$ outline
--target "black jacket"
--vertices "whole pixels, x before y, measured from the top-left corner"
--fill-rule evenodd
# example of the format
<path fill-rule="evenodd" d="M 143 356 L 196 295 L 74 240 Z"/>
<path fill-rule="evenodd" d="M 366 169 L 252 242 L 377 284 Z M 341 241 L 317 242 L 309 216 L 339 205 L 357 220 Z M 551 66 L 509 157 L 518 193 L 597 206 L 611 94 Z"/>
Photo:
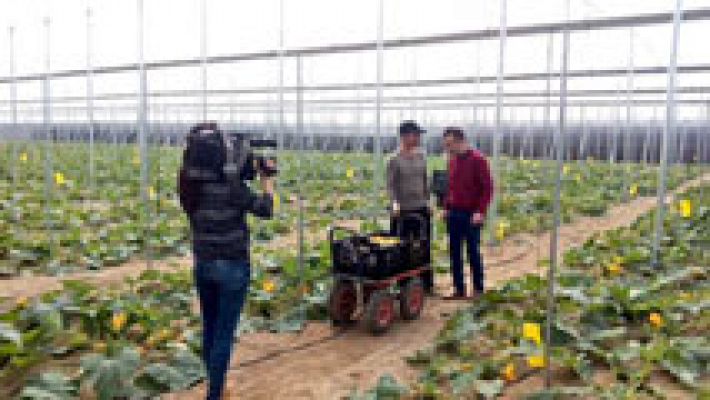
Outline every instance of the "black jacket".
<path fill-rule="evenodd" d="M 252 192 L 244 182 L 229 183 L 225 181 L 221 182 L 195 182 L 185 178 L 182 172 L 179 179 L 180 200 L 189 218 L 191 228 L 194 256 L 200 260 L 249 260 L 249 230 L 246 220 L 246 214 L 250 213 L 263 218 L 271 218 L 273 210 L 273 198 L 267 194 L 258 195 Z"/>

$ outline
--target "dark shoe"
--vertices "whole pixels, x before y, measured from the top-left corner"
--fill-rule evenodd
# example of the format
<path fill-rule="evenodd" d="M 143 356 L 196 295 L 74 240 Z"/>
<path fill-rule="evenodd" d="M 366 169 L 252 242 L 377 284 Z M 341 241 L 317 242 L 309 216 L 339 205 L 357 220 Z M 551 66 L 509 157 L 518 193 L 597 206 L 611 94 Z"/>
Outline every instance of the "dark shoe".
<path fill-rule="evenodd" d="M 444 297 L 443 299 L 446 300 L 466 300 L 470 299 L 464 294 L 452 294 L 454 295 Z"/>

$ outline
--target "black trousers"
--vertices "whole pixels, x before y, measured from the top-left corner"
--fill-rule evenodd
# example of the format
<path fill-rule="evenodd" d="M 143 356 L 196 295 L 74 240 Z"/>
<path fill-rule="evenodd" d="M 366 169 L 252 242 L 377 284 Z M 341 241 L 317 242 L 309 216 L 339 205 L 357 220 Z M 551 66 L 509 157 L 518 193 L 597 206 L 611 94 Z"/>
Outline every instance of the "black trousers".
<path fill-rule="evenodd" d="M 390 233 L 405 238 L 412 236 L 419 237 L 422 230 L 425 234 L 425 248 L 427 264 L 431 267 L 431 239 L 432 233 L 431 214 L 429 208 L 420 208 L 422 209 L 401 211 L 399 216 L 391 216 Z M 426 292 L 432 292 L 434 282 L 433 275 L 433 271 L 431 268 L 421 276 Z M 424 227 L 420 226 L 424 223 Z"/>

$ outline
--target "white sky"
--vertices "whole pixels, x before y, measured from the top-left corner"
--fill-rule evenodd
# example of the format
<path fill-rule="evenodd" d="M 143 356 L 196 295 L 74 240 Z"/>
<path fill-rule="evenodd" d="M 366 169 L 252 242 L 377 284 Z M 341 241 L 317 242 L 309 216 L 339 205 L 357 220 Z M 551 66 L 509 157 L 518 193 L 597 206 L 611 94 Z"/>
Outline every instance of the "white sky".
<path fill-rule="evenodd" d="M 51 70 L 85 68 L 85 10 L 88 3 L 94 10 L 93 60 L 96 67 L 135 62 L 137 55 L 136 0 L 0 0 L 0 77 L 9 75 L 9 46 L 6 26 L 16 25 L 16 73 L 20 75 L 44 72 L 44 38 L 42 18 L 51 16 Z M 285 44 L 286 48 L 374 40 L 377 32 L 377 0 L 285 0 Z M 385 0 L 385 38 L 397 38 L 499 26 L 498 0 Z M 208 0 L 208 51 L 210 55 L 230 54 L 276 49 L 278 45 L 278 0 L 243 1 L 225 0 Z M 144 0 L 146 25 L 145 48 L 146 60 L 156 60 L 199 57 L 200 52 L 200 0 Z M 470 42 L 385 52 L 385 80 L 410 79 L 414 73 L 421 79 L 476 75 L 477 44 Z M 628 29 L 576 34 L 572 36 L 571 69 L 626 67 L 628 62 Z M 347 83 L 375 80 L 375 57 L 372 53 L 333 55 L 304 60 L 304 84 Z M 209 88 L 238 88 L 277 85 L 277 63 L 272 60 L 210 67 Z M 673 10 L 675 0 L 572 0 L 572 19 L 667 11 Z M 506 72 L 544 72 L 546 63 L 546 37 L 510 38 L 506 55 Z M 670 25 L 636 29 L 635 63 L 638 67 L 667 65 L 670 46 Z M 508 24 L 512 26 L 563 20 L 563 0 L 508 0 Z M 680 64 L 710 63 L 706 40 L 710 37 L 710 22 L 683 24 L 679 60 Z M 172 89 L 199 89 L 199 68 L 181 68 L 149 73 L 149 90 Z M 136 73 L 132 72 L 113 76 L 96 76 L 96 93 L 137 91 Z M 497 41 L 487 41 L 480 44 L 480 67 L 482 75 L 494 75 L 497 67 Z M 81 95 L 85 92 L 84 79 L 61 79 L 52 83 L 52 95 Z M 570 88 L 625 88 L 626 77 L 616 79 L 578 80 L 571 82 Z M 18 84 L 19 98 L 39 98 L 41 93 L 39 83 Z M 709 75 L 682 76 L 679 85 L 710 85 Z M 638 77 L 637 87 L 663 87 L 667 81 L 662 77 Z M 543 90 L 544 83 L 506 83 L 506 90 Z M 463 93 L 472 91 L 471 85 L 452 88 L 422 89 L 419 93 Z M 710 0 L 684 0 L 684 9 L 710 7 Z M 286 63 L 286 85 L 295 85 L 295 62 Z M 314 94 L 309 97 L 355 96 L 350 92 Z M 0 85 L 0 99 L 9 99 L 9 85 Z M 240 101 L 260 100 L 265 97 L 241 96 Z M 555 61 L 558 66 L 560 42 L 557 38 Z M 483 91 L 494 92 L 494 85 L 484 85 Z M 700 115 L 698 110 L 686 110 L 689 116 Z M 388 113 L 385 119 L 397 119 L 397 113 Z M 335 119 L 337 114 L 332 114 L 315 118 Z M 0 111 L 0 120 L 7 120 L 7 112 Z M 388 94 L 410 94 L 409 89 Z M 264 118 L 255 112 L 251 119 Z M 437 114 L 437 118 L 449 118 L 444 114 Z M 178 118 L 164 114 L 163 119 Z M 368 91 L 363 97 L 375 95 Z"/>

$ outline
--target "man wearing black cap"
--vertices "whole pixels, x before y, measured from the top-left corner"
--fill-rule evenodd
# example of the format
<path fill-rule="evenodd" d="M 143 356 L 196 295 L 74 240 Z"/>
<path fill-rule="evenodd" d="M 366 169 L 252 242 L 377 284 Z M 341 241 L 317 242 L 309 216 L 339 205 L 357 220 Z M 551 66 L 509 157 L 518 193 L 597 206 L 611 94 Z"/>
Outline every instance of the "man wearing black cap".
<path fill-rule="evenodd" d="M 391 228 L 393 232 L 402 236 L 414 235 L 419 236 L 422 231 L 426 233 L 426 259 L 430 265 L 430 243 L 431 215 L 429 205 L 430 194 L 428 181 L 426 156 L 420 147 L 420 135 L 425 132 L 415 121 L 403 121 L 399 127 L 400 145 L 398 152 L 391 157 L 387 166 L 387 187 L 391 205 L 392 215 Z M 433 275 L 430 269 L 422 278 L 425 290 L 429 294 L 433 294 Z"/>

